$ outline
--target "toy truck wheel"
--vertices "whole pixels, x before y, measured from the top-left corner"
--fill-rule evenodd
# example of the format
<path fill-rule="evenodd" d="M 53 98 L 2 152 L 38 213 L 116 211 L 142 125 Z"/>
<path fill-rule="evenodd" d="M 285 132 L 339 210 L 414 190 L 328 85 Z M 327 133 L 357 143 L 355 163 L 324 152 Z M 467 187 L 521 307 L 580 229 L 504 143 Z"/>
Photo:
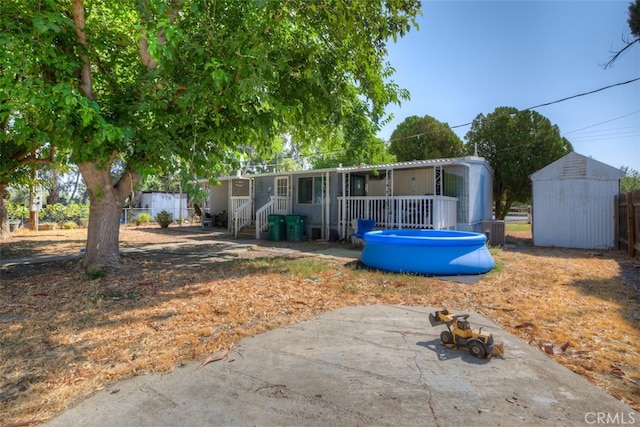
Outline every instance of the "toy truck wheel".
<path fill-rule="evenodd" d="M 444 331 L 440 334 L 441 342 L 444 344 L 451 344 L 453 343 L 453 339 L 451 333 L 448 331 Z"/>
<path fill-rule="evenodd" d="M 467 345 L 468 351 L 474 356 L 478 358 L 483 358 L 486 354 L 486 349 L 484 345 L 481 341 L 477 340 L 472 340 L 467 343 Z"/>

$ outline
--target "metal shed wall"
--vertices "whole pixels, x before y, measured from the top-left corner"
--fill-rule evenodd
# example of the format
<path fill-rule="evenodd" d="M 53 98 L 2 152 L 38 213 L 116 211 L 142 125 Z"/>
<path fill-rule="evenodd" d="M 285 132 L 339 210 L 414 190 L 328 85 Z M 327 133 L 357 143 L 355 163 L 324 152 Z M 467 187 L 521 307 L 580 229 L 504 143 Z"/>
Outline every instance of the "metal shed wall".
<path fill-rule="evenodd" d="M 571 153 L 530 176 L 533 182 L 533 242 L 535 246 L 544 246 L 589 249 L 602 249 L 614 247 L 614 197 L 619 191 L 619 183 L 623 172 L 612 167 L 575 153 Z"/>

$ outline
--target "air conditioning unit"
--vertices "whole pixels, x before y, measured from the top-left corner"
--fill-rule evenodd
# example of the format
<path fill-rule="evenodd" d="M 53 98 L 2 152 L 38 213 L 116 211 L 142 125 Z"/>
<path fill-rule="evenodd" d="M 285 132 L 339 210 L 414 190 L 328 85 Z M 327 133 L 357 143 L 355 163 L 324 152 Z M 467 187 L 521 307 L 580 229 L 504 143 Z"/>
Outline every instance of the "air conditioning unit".
<path fill-rule="evenodd" d="M 491 246 L 505 246 L 505 238 L 506 232 L 505 225 L 505 221 L 499 220 L 492 220 L 490 221 L 482 221 L 482 231 L 487 237 L 488 241 Z"/>

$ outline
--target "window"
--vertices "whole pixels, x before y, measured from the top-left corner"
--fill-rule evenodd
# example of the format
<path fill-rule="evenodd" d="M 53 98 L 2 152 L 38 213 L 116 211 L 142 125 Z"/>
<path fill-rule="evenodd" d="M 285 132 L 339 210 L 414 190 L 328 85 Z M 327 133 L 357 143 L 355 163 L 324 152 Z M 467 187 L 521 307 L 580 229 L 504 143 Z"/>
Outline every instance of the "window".
<path fill-rule="evenodd" d="M 298 204 L 318 204 L 322 203 L 323 189 L 323 181 L 322 177 L 310 177 L 306 178 L 299 178 L 298 185 Z"/>

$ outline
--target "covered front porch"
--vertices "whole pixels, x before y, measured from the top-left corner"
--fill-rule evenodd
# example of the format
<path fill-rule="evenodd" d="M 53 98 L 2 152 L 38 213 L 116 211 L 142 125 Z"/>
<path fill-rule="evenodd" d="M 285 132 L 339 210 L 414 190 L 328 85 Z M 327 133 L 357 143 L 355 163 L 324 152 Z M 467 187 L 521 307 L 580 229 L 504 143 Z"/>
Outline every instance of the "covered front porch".
<path fill-rule="evenodd" d="M 376 228 L 393 229 L 456 229 L 457 198 L 445 196 L 354 196 L 352 197 L 337 197 L 338 208 L 341 213 L 340 218 L 344 218 L 340 224 L 342 238 L 346 237 L 354 227 L 354 220 L 361 219 L 375 220 Z"/>
<path fill-rule="evenodd" d="M 340 175 L 340 187 L 337 199 L 340 237 L 346 239 L 355 229 L 358 219 L 374 220 L 376 229 L 456 229 L 458 222 L 458 180 L 454 174 L 464 175 L 465 169 L 456 165 L 437 163 L 432 164 L 422 161 L 374 167 L 367 166 L 343 168 Z"/>

